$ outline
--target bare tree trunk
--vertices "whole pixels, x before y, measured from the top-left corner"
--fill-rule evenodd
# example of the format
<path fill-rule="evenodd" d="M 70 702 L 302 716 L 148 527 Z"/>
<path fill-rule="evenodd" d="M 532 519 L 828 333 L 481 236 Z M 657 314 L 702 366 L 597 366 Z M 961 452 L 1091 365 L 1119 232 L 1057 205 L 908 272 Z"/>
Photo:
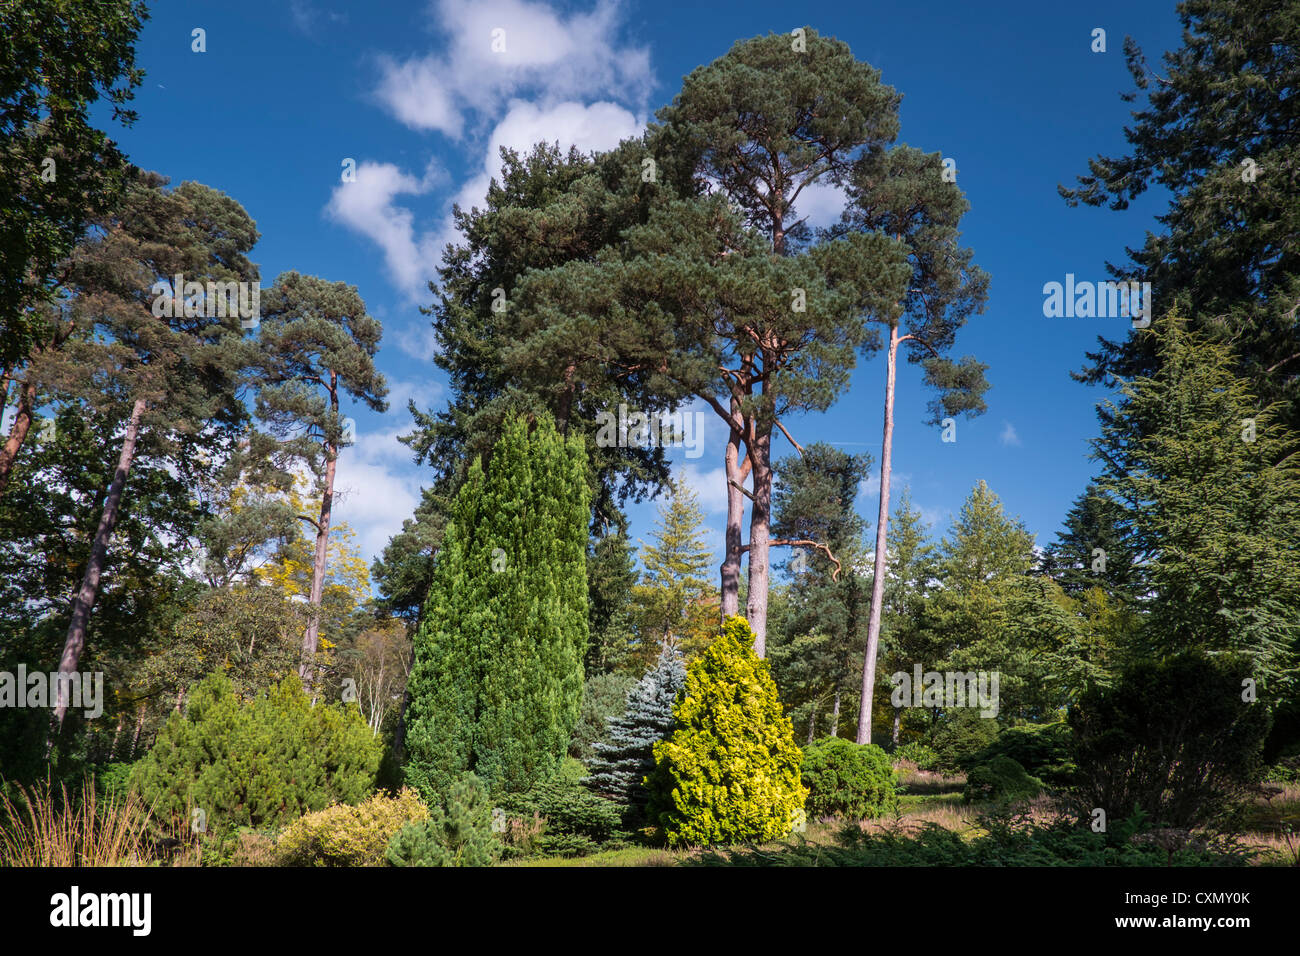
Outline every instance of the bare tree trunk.
<path fill-rule="evenodd" d="M 125 714 L 123 711 L 119 716 L 109 750 L 109 757 L 110 761 L 115 760 L 117 756 L 117 747 L 124 724 L 125 720 Z"/>
<path fill-rule="evenodd" d="M 772 470 L 770 462 L 771 433 L 758 436 L 749 452 L 753 475 L 753 503 L 751 509 L 748 578 L 747 618 L 754 633 L 754 650 L 760 658 L 765 657 L 766 620 L 768 607 Z"/>
<path fill-rule="evenodd" d="M 897 746 L 900 734 L 901 708 L 894 708 L 892 735 L 892 743 Z"/>
<path fill-rule="evenodd" d="M 871 743 L 872 702 L 881 624 L 883 597 L 887 564 L 886 551 L 889 514 L 892 442 L 896 377 L 896 364 L 899 342 L 898 327 L 894 325 L 890 327 L 881 464 L 880 493 L 873 572 L 872 598 L 869 616 L 868 635 L 862 682 L 859 724 L 856 741 L 860 744 Z"/>
<path fill-rule="evenodd" d="M 75 673 L 84 648 L 90 613 L 96 597 L 109 543 L 119 516 L 119 509 L 124 487 L 135 453 L 140 427 L 140 421 L 146 406 L 145 399 L 137 399 L 134 403 L 116 468 L 103 509 L 81 585 L 73 601 L 71 619 L 58 669 L 59 675 Z M 61 728 L 69 703 L 67 699 L 68 681 L 60 679 L 58 683 L 58 699 L 53 715 L 50 742 L 52 747 L 54 733 Z"/>
<path fill-rule="evenodd" d="M 133 760 L 138 750 L 138 745 L 146 714 L 146 705 L 142 700 L 138 707 L 138 715 L 132 739 L 130 757 Z"/>
<path fill-rule="evenodd" d="M 833 737 L 838 737 L 838 726 L 840 714 L 841 702 L 841 693 L 838 688 L 835 693 L 834 698 L 830 736 Z"/>
<path fill-rule="evenodd" d="M 725 462 L 725 475 L 727 482 L 727 515 L 724 562 L 721 567 L 721 612 L 723 617 L 739 615 L 739 591 L 743 513 L 743 478 L 739 463 L 741 433 L 733 427 L 727 444 Z M 733 412 L 736 404 L 733 400 Z"/>
<path fill-rule="evenodd" d="M 306 691 L 310 694 L 314 678 L 312 664 L 317 650 L 320 618 L 320 606 L 323 594 L 323 580 L 325 575 L 334 483 L 336 474 L 337 448 L 328 442 L 326 448 L 325 483 L 317 531 L 310 597 L 312 608 L 310 621 L 303 640 L 302 659 L 299 672 Z"/>
<path fill-rule="evenodd" d="M 15 460 L 30 430 L 34 417 L 33 409 L 37 386 L 31 382 L 24 382 L 18 395 L 18 404 L 13 424 L 0 452 L 0 496 L 4 493 Z"/>
<path fill-rule="evenodd" d="M 815 736 L 816 719 L 817 715 L 816 710 L 816 705 L 814 704 L 811 710 L 808 727 L 807 742 L 810 746 L 814 742 Z"/>

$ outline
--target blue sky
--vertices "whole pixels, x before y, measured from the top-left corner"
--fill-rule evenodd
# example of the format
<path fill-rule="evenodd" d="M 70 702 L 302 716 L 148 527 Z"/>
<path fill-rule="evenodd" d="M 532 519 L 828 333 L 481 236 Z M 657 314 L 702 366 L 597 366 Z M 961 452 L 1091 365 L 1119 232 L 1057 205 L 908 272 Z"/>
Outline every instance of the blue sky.
<path fill-rule="evenodd" d="M 1124 35 L 1135 36 L 1153 64 L 1180 40 L 1172 2 L 1091 2 L 1071 10 L 1040 2 L 803 4 L 554 3 L 511 0 L 346 3 L 341 0 L 197 0 L 154 5 L 136 54 L 147 75 L 135 99 L 140 121 L 117 136 L 134 162 L 180 181 L 197 180 L 239 199 L 263 235 L 253 254 L 265 287 L 288 269 L 355 284 L 386 330 L 378 362 L 393 388 L 387 415 L 355 409 L 358 442 L 341 456 L 339 518 L 351 525 L 367 558 L 374 557 L 414 508 L 427 476 L 395 438 L 411 428 L 406 399 L 437 408 L 447 400 L 444 377 L 432 364 L 428 319 L 419 312 L 443 244 L 454 237 L 449 224 L 450 203 L 480 201 L 500 143 L 523 149 L 539 139 L 604 149 L 637 130 L 678 91 L 682 76 L 725 53 L 737 39 L 808 25 L 844 41 L 903 95 L 900 142 L 955 158 L 971 210 L 963 220 L 964 241 L 993 280 L 987 309 L 959 335 L 956 351 L 989 364 L 988 413 L 973 421 L 959 420 L 955 444 L 922 423 L 928 398 L 916 369 L 901 362 L 894 450 L 895 495 L 905 483 L 938 535 L 981 478 L 1045 545 L 1095 468 L 1087 457 L 1100 391 L 1070 380 L 1099 333 L 1117 337 L 1127 319 L 1043 318 L 1043 284 L 1066 276 L 1102 280 L 1106 261 L 1122 261 L 1124 246 L 1139 246 L 1166 199 L 1145 195 L 1126 212 L 1066 207 L 1055 186 L 1072 183 L 1092 155 L 1121 153 L 1129 108 L 1117 94 L 1132 87 L 1121 54 Z M 829 413 L 789 424 L 799 442 L 826 441 L 879 458 L 885 359 L 880 355 L 858 366 L 850 389 Z M 714 548 L 721 548 L 723 433 L 710 419 L 700 458 L 673 450 L 675 465 L 700 494 Z M 634 536 L 648 536 L 655 505 L 631 508 Z M 870 482 L 858 507 L 874 523 L 877 487 Z M 357 182 L 340 183 L 343 159 L 358 163 Z M 505 29 L 506 53 L 491 53 L 492 29 Z M 1106 30 L 1106 53 L 1091 52 L 1093 29 Z M 206 53 L 192 51 L 195 28 L 205 30 Z"/>

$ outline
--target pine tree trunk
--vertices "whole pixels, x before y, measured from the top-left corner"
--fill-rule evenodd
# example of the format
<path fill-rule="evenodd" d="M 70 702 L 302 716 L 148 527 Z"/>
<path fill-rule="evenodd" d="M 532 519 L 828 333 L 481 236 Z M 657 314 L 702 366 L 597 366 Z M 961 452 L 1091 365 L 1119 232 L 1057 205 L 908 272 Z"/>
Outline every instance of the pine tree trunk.
<path fill-rule="evenodd" d="M 29 432 L 34 417 L 33 409 L 37 386 L 31 382 L 22 383 L 18 398 L 18 405 L 14 421 L 9 434 L 0 450 L 0 496 L 5 492 L 14 462 Z"/>
<path fill-rule="evenodd" d="M 894 708 L 892 735 L 892 742 L 896 747 L 899 740 L 901 716 L 901 708 Z"/>
<path fill-rule="evenodd" d="M 82 582 L 72 604 L 71 619 L 58 669 L 59 674 L 70 674 L 76 671 L 84 648 L 90 613 L 96 597 L 109 543 L 119 516 L 119 509 L 125 483 L 134 458 L 141 420 L 147 403 L 142 399 L 137 399 L 133 406 L 114 476 L 110 485 Z M 52 746 L 53 736 L 62 725 L 69 703 L 67 699 L 68 683 L 60 679 L 57 702 L 53 715 L 50 742 Z"/>
<path fill-rule="evenodd" d="M 312 607 L 311 618 L 303 640 L 302 661 L 299 672 L 305 689 L 309 695 L 314 677 L 312 663 L 317 650 L 320 618 L 320 606 L 323 594 L 323 580 L 325 575 L 334 483 L 336 474 L 337 448 L 327 442 L 326 449 L 325 484 L 317 530 L 310 597 Z"/>
<path fill-rule="evenodd" d="M 817 717 L 815 704 L 810 713 L 810 717 L 808 727 L 807 742 L 810 746 L 814 741 L 815 737 L 816 715 Z"/>
<path fill-rule="evenodd" d="M 768 608 L 771 504 L 772 472 L 770 461 L 770 448 L 771 436 L 770 432 L 758 437 L 750 451 L 753 475 L 753 502 L 751 506 L 747 616 L 755 636 L 753 649 L 760 658 L 765 657 L 766 620 Z"/>
<path fill-rule="evenodd" d="M 834 698 L 830 736 L 834 738 L 838 736 L 838 727 L 841 705 L 841 693 L 837 688 Z"/>
<path fill-rule="evenodd" d="M 868 634 L 863 673 L 857 744 L 871 743 L 872 702 L 881 624 L 883 596 L 886 573 L 886 550 L 889 512 L 891 466 L 897 355 L 899 343 L 898 327 L 894 325 L 890 328 L 881 462 L 880 495 L 873 572 L 872 600 L 869 615 Z"/>
<path fill-rule="evenodd" d="M 739 590 L 741 555 L 741 541 L 743 517 L 742 479 L 739 458 L 741 435 L 739 431 L 733 429 L 730 433 L 725 458 L 725 475 L 727 482 L 727 520 L 725 532 L 725 548 L 724 561 L 721 567 L 721 612 L 724 618 L 739 614 Z M 733 400 L 733 413 L 736 406 Z"/>

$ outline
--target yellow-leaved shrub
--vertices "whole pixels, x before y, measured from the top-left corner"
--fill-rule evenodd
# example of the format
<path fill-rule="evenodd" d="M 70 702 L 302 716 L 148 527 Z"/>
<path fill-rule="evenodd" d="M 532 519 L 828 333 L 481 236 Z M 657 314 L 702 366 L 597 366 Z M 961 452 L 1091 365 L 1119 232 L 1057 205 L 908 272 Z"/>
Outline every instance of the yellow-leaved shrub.
<path fill-rule="evenodd" d="M 382 866 L 387 845 L 392 836 L 406 824 L 429 819 L 429 811 L 414 790 L 404 787 L 396 797 L 378 794 L 357 805 L 336 804 L 323 810 L 302 816 L 283 831 L 275 846 L 275 863 L 282 866 Z"/>

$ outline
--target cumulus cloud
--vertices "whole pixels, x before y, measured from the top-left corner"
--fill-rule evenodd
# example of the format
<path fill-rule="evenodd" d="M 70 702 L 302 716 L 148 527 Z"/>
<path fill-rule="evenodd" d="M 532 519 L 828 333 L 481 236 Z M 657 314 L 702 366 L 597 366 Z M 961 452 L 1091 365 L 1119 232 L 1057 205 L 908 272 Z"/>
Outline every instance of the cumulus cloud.
<path fill-rule="evenodd" d="M 417 231 L 413 211 L 395 203 L 396 197 L 428 193 L 440 178 L 432 165 L 421 179 L 411 176 L 390 163 L 362 162 L 357 166 L 355 181 L 338 183 L 325 210 L 328 217 L 364 235 L 376 243 L 383 251 L 387 268 L 396 285 L 411 298 L 418 298 L 426 283 L 434 274 L 439 250 L 430 234 Z"/>
<path fill-rule="evenodd" d="M 327 216 L 374 241 L 382 250 L 389 275 L 408 304 L 425 303 L 445 246 L 460 241 L 450 212 L 453 202 L 467 210 L 483 204 L 490 180 L 500 174 L 500 148 L 506 147 L 524 154 L 538 142 L 557 143 L 562 150 L 603 151 L 640 132 L 645 125 L 644 104 L 651 85 L 648 51 L 620 43 L 620 5 L 602 0 L 590 11 L 564 14 L 532 0 L 440 0 L 429 7 L 435 31 L 445 38 L 445 51 L 402 61 L 381 56 L 376 99 L 400 122 L 415 129 L 438 131 L 461 141 L 470 158 L 469 171 L 457 190 L 442 192 L 445 175 L 432 163 L 419 178 L 390 163 L 362 162 L 354 182 L 336 185 L 326 210 Z M 396 342 L 409 354 L 427 360 L 436 349 L 425 328 L 399 331 Z M 427 224 L 417 222 L 411 200 L 441 192 L 440 209 Z M 493 30 L 505 30 L 503 52 L 493 52 Z"/>
<path fill-rule="evenodd" d="M 621 15 L 619 3 L 603 0 L 588 12 L 562 13 L 541 2 L 525 0 L 438 0 L 429 6 L 434 30 L 444 41 L 444 51 L 402 61 L 387 56 L 379 60 L 380 79 L 376 99 L 399 121 L 418 130 L 435 130 L 457 138 L 465 132 L 468 115 L 489 116 L 510 99 L 524 94 L 546 106 L 564 100 L 603 95 L 629 102 L 640 102 L 647 96 L 652 84 L 648 49 L 620 43 Z"/>

